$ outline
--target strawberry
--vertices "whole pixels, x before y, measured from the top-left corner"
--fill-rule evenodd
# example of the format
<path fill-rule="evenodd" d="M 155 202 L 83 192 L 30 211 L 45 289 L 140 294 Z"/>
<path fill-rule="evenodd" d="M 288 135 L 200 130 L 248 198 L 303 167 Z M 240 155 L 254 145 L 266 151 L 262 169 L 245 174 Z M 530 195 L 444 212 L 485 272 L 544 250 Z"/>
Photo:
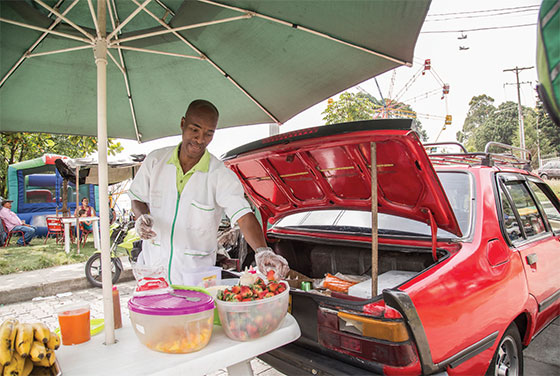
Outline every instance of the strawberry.
<path fill-rule="evenodd" d="M 269 281 L 273 281 L 277 279 L 275 279 L 275 274 L 274 270 L 269 270 L 267 273 L 267 278 Z"/>
<path fill-rule="evenodd" d="M 252 289 L 254 293 L 256 293 L 260 292 L 264 290 L 263 287 L 257 284 L 255 284 L 251 286 Z"/>
<path fill-rule="evenodd" d="M 258 299 L 262 299 L 265 298 L 265 297 L 268 292 L 269 291 L 262 291 L 258 293 Z"/>
<path fill-rule="evenodd" d="M 264 297 L 265 298 L 267 298 L 275 296 L 276 295 L 272 292 L 267 292 Z"/>
<path fill-rule="evenodd" d="M 247 298 L 252 296 L 254 294 L 249 286 L 241 286 L 239 294 L 242 298 Z"/>
<path fill-rule="evenodd" d="M 241 286 L 237 285 L 233 285 L 235 286 L 232 286 L 231 290 L 234 294 L 238 294 L 241 290 Z"/>
<path fill-rule="evenodd" d="M 259 277 L 255 283 L 254 285 L 258 285 L 259 286 L 263 289 L 266 288 L 266 284 L 263 279 Z"/>
<path fill-rule="evenodd" d="M 271 292 L 276 292 L 279 288 L 280 284 L 276 282 L 273 282 L 268 284 L 267 289 Z"/>

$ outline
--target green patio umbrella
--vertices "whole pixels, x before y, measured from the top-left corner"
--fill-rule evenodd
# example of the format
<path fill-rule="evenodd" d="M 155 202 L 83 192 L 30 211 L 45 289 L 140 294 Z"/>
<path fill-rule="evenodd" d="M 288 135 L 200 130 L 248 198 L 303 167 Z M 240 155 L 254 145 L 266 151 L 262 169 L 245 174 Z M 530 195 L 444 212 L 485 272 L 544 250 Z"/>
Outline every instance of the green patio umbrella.
<path fill-rule="evenodd" d="M 411 65 L 415 44 L 431 0 L 300 0 L 294 1 L 236 0 L 131 0 L 80 0 L 0 1 L 0 131 L 25 131 L 99 136 L 99 175 L 103 286 L 107 328 L 112 328 L 108 216 L 106 143 L 107 137 L 131 138 L 141 142 L 179 133 L 179 121 L 190 101 L 199 98 L 211 100 L 220 110 L 219 128 L 262 123 L 283 123 L 303 110 L 351 86 L 401 65 Z M 106 330 L 106 344 L 114 343 L 114 331 Z"/>

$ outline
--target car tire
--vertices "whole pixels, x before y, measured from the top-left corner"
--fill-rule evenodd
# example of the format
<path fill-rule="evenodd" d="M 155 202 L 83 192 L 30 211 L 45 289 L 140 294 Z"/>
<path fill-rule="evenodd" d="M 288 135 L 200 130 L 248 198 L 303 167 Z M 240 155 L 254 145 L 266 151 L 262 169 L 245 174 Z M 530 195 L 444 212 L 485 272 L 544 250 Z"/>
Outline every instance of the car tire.
<path fill-rule="evenodd" d="M 516 324 L 512 323 L 507 329 L 501 339 L 492 360 L 486 375 L 491 376 L 507 375 L 510 376 L 523 376 L 523 358 L 521 338 Z"/>
<path fill-rule="evenodd" d="M 545 173 L 544 173 L 539 176 L 543 179 L 548 179 L 548 175 Z"/>

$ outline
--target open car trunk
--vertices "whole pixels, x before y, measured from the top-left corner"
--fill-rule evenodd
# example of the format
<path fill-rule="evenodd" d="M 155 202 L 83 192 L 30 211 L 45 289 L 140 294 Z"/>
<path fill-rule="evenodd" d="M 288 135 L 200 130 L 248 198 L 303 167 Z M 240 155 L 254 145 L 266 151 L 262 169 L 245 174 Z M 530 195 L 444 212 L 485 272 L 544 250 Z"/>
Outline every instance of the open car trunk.
<path fill-rule="evenodd" d="M 291 287 L 291 312 L 298 322 L 302 335 L 297 344 L 377 373 L 386 373 L 391 368 L 421 373 L 421 361 L 415 336 L 410 330 L 411 323 L 421 324 L 406 290 L 426 271 L 449 255 L 448 250 L 438 247 L 437 238 L 438 229 L 456 237 L 461 237 L 462 233 L 450 203 L 424 149 L 408 119 L 366 121 L 312 128 L 271 137 L 233 150 L 224 156 L 225 163 L 238 175 L 248 196 L 259 210 L 270 247 L 287 259 L 291 269 L 301 274 L 297 280 L 288 280 Z M 370 212 L 372 201 L 372 180 L 377 182 L 377 210 L 380 214 L 428 225 L 429 232 L 420 236 L 405 235 L 401 238 L 393 234 L 372 247 L 371 225 L 349 231 L 332 227 L 319 228 L 275 225 L 292 215 L 304 215 L 309 212 L 346 211 Z M 334 285 L 318 282 L 332 276 L 361 282 L 341 290 Z M 376 274 L 378 291 L 371 293 L 372 259 L 377 261 Z M 370 143 L 376 144 L 376 170 L 372 173 Z M 301 281 L 313 281 L 313 287 L 302 285 Z"/>

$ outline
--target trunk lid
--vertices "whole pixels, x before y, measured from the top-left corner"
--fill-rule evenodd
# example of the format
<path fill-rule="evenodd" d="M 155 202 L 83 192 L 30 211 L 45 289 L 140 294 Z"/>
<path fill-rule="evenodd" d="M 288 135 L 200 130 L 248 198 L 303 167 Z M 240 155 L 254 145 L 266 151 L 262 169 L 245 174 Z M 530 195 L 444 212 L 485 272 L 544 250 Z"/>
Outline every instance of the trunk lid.
<path fill-rule="evenodd" d="M 370 142 L 376 142 L 377 151 L 378 211 L 428 223 L 431 212 L 438 227 L 461 237 L 461 231 L 446 195 L 421 142 L 415 132 L 411 130 L 412 119 L 380 119 L 314 127 L 277 135 L 250 143 L 230 151 L 223 156 L 224 162 L 237 174 L 250 198 L 260 210 L 263 220 L 271 224 L 288 215 L 310 210 L 331 209 L 347 209 L 371 211 L 371 173 Z"/>

